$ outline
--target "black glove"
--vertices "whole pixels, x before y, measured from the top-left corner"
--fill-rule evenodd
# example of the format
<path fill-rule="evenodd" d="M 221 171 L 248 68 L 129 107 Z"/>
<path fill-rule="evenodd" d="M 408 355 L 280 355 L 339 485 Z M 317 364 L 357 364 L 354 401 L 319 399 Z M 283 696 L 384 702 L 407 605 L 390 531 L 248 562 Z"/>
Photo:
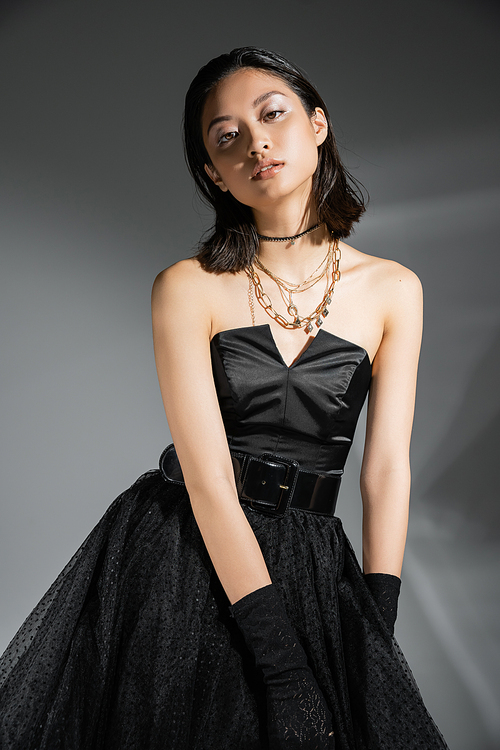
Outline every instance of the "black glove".
<path fill-rule="evenodd" d="M 394 627 L 397 615 L 397 609 L 398 601 L 401 585 L 401 579 L 395 575 L 382 573 L 373 573 L 369 574 L 364 574 L 365 581 L 384 619 L 391 634 L 394 634 Z"/>
<path fill-rule="evenodd" d="M 268 735 L 271 750 L 334 750 L 335 742 L 333 734 L 332 717 L 310 668 L 308 667 L 306 655 L 295 634 L 277 590 L 271 584 L 252 592 L 229 608 L 244 637 L 246 643 L 263 675 L 265 685 L 268 715 Z"/>

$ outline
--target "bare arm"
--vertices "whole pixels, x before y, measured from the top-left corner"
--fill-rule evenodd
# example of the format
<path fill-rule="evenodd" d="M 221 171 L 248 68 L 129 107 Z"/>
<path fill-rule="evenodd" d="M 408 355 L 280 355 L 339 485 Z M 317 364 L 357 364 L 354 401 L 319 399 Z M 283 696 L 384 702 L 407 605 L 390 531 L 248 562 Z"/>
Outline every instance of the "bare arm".
<path fill-rule="evenodd" d="M 369 396 L 366 439 L 361 474 L 361 491 L 363 502 L 363 568 L 365 573 L 387 573 L 400 577 L 407 532 L 411 478 L 409 459 L 409 451 L 414 409 L 417 371 L 422 329 L 422 291 L 420 281 L 414 273 L 395 263 L 384 284 L 383 296 L 388 306 L 383 337 L 373 363 L 373 378 Z"/>
<path fill-rule="evenodd" d="M 232 464 L 213 379 L 210 355 L 211 324 L 206 280 L 194 261 L 183 261 L 163 271 L 155 280 L 152 292 L 153 335 L 157 370 L 165 411 L 183 473 L 195 518 L 218 576 L 231 603 L 271 582 L 259 545 L 238 500 Z"/>

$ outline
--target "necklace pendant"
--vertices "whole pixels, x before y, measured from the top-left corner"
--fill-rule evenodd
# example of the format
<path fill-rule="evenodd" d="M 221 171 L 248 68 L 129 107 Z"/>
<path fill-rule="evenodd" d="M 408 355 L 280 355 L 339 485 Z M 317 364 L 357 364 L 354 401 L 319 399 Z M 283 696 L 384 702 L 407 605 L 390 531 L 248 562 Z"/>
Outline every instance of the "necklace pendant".
<path fill-rule="evenodd" d="M 324 320 L 329 313 L 328 307 L 332 301 L 335 283 L 340 279 L 340 271 L 338 267 L 340 258 L 340 250 L 337 241 L 332 238 L 329 244 L 328 252 L 320 265 L 302 282 L 298 284 L 286 281 L 276 276 L 262 264 L 257 256 L 249 269 L 245 269 L 249 277 L 249 301 L 253 325 L 255 325 L 252 291 L 254 286 L 256 298 L 267 314 L 284 328 L 304 328 L 306 334 L 311 334 L 315 324 L 318 329 L 323 325 Z M 293 300 L 293 294 L 310 288 L 325 276 L 326 274 L 328 287 L 325 292 L 322 300 L 313 313 L 305 317 L 301 317 Z M 273 306 L 269 295 L 265 293 L 256 268 L 260 269 L 276 282 L 282 299 L 285 304 L 289 317 L 288 319 L 276 311 Z M 259 239 L 274 241 L 286 241 L 293 245 L 298 238 L 317 228 L 317 227 L 292 237 L 274 238 L 263 237 L 259 235 Z"/>

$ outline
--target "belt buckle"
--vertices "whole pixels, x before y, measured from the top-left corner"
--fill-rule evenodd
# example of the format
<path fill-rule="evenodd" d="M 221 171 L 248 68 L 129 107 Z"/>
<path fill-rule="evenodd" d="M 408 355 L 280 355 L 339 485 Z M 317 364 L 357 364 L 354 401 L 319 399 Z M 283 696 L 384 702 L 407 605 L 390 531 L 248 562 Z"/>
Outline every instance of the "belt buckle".
<path fill-rule="evenodd" d="M 289 459 L 269 453 L 265 453 L 260 455 L 258 460 L 282 465 L 286 467 L 286 473 L 282 484 L 279 485 L 280 493 L 278 500 L 274 506 L 272 504 L 258 500 L 250 499 L 250 506 L 255 509 L 277 516 L 283 516 L 290 506 L 295 488 L 299 470 L 299 463 L 293 459 Z"/>

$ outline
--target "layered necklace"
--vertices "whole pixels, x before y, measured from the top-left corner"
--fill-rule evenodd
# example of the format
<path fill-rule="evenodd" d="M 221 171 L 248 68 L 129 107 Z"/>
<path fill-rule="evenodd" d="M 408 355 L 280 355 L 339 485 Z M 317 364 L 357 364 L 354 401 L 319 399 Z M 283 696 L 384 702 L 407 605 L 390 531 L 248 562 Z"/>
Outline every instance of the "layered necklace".
<path fill-rule="evenodd" d="M 328 306 L 331 302 L 336 282 L 340 279 L 339 263 L 341 254 L 338 241 L 331 237 L 327 252 L 320 264 L 305 280 L 297 284 L 285 280 L 279 277 L 270 270 L 257 258 L 251 266 L 245 269 L 249 279 L 248 296 L 253 325 L 255 326 L 255 318 L 254 295 L 267 314 L 279 323 L 283 328 L 304 328 L 307 334 L 311 333 L 314 324 L 319 328 L 328 314 Z M 314 311 L 308 315 L 301 317 L 292 295 L 308 290 L 322 279 L 325 279 L 325 292 L 321 301 Z M 276 283 L 291 320 L 289 320 L 275 310 L 269 296 L 264 290 L 257 269 L 261 270 Z"/>

